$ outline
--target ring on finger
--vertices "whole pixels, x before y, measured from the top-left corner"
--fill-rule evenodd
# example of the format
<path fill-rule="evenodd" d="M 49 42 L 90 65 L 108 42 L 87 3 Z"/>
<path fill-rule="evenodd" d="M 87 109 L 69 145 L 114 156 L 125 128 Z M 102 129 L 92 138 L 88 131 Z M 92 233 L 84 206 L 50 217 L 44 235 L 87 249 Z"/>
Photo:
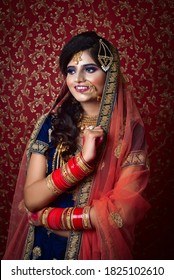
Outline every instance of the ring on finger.
<path fill-rule="evenodd" d="M 95 129 L 94 128 L 94 126 L 90 126 L 86 129 L 91 130 Z"/>

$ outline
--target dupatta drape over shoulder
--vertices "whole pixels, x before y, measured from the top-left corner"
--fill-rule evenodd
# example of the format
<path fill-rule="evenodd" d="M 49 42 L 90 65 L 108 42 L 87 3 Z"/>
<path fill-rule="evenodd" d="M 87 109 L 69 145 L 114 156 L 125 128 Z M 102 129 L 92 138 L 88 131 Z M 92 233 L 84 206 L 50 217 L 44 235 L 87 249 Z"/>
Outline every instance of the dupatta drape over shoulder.
<path fill-rule="evenodd" d="M 83 233 L 79 258 L 82 259 L 132 259 L 132 247 L 134 240 L 134 230 L 135 226 L 142 218 L 149 207 L 149 205 L 141 195 L 147 184 L 149 176 L 149 170 L 147 164 L 147 147 L 145 139 L 144 127 L 141 119 L 130 93 L 125 87 L 124 83 L 120 79 L 117 103 L 113 112 L 109 131 L 107 144 L 102 158 L 99 165 L 98 170 L 93 182 L 91 194 L 88 203 L 94 206 L 97 217 L 97 224 L 96 231 L 92 235 L 89 231 Z"/>
<path fill-rule="evenodd" d="M 149 174 L 149 170 L 147 164 L 147 147 L 145 137 L 144 126 L 131 94 L 125 84 L 119 68 L 119 57 L 117 49 L 113 47 L 112 51 L 114 56 L 113 62 L 107 74 L 105 85 L 102 98 L 99 116 L 97 124 L 102 126 L 107 133 L 107 141 L 98 165 L 97 170 L 93 177 L 88 179 L 81 186 L 76 205 L 82 207 L 87 204 L 94 207 L 97 218 L 97 223 L 95 231 L 72 232 L 68 242 L 66 259 L 132 259 L 132 247 L 134 239 L 134 229 L 136 224 L 142 218 L 149 207 L 149 205 L 142 196 L 143 191 L 147 185 Z"/>

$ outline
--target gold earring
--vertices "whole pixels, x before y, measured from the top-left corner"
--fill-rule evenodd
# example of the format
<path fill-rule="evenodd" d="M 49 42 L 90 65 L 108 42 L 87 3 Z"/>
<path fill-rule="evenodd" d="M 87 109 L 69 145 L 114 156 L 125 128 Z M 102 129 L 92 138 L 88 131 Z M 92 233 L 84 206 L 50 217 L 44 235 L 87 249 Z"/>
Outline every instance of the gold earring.
<path fill-rule="evenodd" d="M 97 101 L 100 102 L 102 97 L 99 95 L 97 95 Z"/>

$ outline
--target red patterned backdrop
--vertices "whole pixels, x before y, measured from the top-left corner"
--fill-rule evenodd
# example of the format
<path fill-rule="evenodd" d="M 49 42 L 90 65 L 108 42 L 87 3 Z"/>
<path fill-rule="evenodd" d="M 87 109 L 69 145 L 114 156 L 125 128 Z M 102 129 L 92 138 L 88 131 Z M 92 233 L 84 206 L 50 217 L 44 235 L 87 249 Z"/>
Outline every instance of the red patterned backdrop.
<path fill-rule="evenodd" d="M 86 30 L 94 30 L 104 36 L 119 48 L 122 70 L 127 81 L 132 88 L 136 103 L 144 120 L 148 138 L 151 169 L 151 178 L 146 194 L 151 203 L 152 207 L 145 218 L 138 226 L 136 232 L 136 242 L 133 255 L 138 259 L 174 259 L 173 245 L 174 241 L 174 234 L 173 230 L 174 220 L 172 211 L 174 202 L 174 182 L 173 177 L 174 169 L 173 160 L 174 156 L 173 141 L 174 130 L 172 125 L 174 104 L 173 99 L 174 67 L 174 52 L 171 48 L 174 44 L 173 24 L 174 20 L 174 0 L 128 0 L 124 1 L 108 0 L 95 1 L 91 0 L 51 0 L 1 0 L 0 7 L 1 22 L 0 29 L 0 49 L 1 53 L 0 66 L 1 97 L 0 108 L 0 135 L 1 139 L 0 152 L 0 178 L 1 182 L 0 195 L 1 206 L 0 235 L 1 239 L 0 250 L 1 257 L 5 247 L 11 204 L 21 157 L 34 125 L 40 115 L 46 112 L 59 92 L 61 84 L 61 78 L 58 67 L 58 58 L 63 44 L 73 35 Z"/>

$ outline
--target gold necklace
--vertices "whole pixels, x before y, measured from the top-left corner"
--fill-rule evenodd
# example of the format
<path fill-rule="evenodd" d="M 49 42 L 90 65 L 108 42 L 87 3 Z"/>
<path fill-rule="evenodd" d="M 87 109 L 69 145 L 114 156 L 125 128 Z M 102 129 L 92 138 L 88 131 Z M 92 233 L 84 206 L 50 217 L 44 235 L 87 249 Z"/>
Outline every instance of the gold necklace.
<path fill-rule="evenodd" d="M 93 116 L 83 115 L 82 118 L 78 124 L 78 128 L 79 127 L 81 132 L 83 133 L 83 131 L 87 128 L 91 127 L 95 127 L 96 125 L 97 120 L 98 116 L 99 115 Z"/>

